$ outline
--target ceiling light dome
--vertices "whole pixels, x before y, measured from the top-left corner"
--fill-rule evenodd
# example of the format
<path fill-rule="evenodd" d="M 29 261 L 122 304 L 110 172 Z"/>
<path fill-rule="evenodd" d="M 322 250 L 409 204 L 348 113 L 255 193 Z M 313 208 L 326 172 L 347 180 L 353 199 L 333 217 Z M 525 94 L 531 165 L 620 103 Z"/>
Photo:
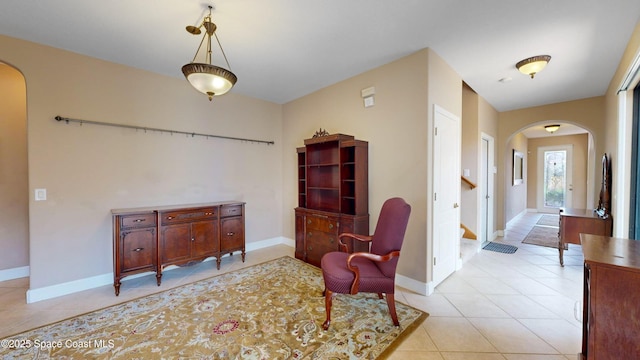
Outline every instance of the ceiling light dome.
<path fill-rule="evenodd" d="M 523 74 L 528 75 L 533 79 L 535 75 L 543 69 L 547 65 L 551 58 L 551 56 L 547 55 L 540 55 L 532 57 L 522 60 L 516 64 L 516 68 Z"/>
<path fill-rule="evenodd" d="M 550 133 L 554 133 L 556 131 L 560 128 L 560 125 L 558 124 L 554 124 L 552 125 L 548 125 L 544 126 L 545 130 Z"/>

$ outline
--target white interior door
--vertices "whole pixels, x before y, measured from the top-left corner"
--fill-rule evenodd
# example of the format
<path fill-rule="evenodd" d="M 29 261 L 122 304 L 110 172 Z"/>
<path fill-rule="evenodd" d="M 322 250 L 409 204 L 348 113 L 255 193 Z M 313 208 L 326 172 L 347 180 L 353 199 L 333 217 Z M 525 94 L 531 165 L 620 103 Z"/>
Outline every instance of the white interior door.
<path fill-rule="evenodd" d="M 434 231 L 433 246 L 433 275 L 434 287 L 455 271 L 457 262 L 460 257 L 460 202 L 461 176 L 460 172 L 461 162 L 460 156 L 461 150 L 461 123 L 458 117 L 435 105 L 434 112 L 434 136 L 433 140 L 434 148 L 434 167 L 433 171 L 434 185 L 433 227 Z"/>
<path fill-rule="evenodd" d="M 537 208 L 538 212 L 551 213 L 557 213 L 559 207 L 571 208 L 573 187 L 572 183 L 573 163 L 572 145 L 558 145 L 538 148 L 537 161 Z"/>

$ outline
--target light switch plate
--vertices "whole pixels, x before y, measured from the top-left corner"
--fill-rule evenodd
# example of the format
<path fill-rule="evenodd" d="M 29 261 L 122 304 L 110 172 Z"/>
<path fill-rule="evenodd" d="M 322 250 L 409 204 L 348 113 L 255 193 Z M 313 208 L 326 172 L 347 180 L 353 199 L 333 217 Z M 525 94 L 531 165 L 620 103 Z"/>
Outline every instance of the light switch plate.
<path fill-rule="evenodd" d="M 35 189 L 35 201 L 43 201 L 47 199 L 46 189 Z"/>

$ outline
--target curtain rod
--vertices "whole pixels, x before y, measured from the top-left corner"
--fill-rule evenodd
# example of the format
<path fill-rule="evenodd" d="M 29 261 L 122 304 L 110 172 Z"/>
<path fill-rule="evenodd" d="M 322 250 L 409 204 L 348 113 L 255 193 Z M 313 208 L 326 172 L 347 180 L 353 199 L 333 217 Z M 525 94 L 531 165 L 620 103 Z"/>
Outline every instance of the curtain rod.
<path fill-rule="evenodd" d="M 244 138 L 226 136 L 182 131 L 140 126 L 121 124 L 104 122 L 87 120 L 68 118 L 56 115 L 55 120 L 60 121 L 64 121 L 68 124 L 70 122 L 76 122 L 82 124 L 87 124 L 107 126 L 125 128 L 139 130 L 161 132 L 173 134 L 182 134 L 194 137 L 199 136 L 209 138 L 216 138 L 250 142 L 267 144 L 268 145 L 273 145 L 275 141 L 260 140 Z"/>

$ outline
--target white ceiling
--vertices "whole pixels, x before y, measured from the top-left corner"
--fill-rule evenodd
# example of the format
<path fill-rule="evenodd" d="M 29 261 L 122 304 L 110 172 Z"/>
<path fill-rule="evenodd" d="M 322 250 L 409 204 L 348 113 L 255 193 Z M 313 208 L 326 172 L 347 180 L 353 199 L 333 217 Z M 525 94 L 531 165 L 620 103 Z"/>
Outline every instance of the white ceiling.
<path fill-rule="evenodd" d="M 208 3 L 214 6 L 213 20 L 218 26 L 218 35 L 234 72 L 240 78 L 233 92 L 278 103 L 285 103 L 342 80 L 428 47 L 437 53 L 477 92 L 499 111 L 503 111 L 603 95 L 607 88 L 640 15 L 640 1 L 636 0 L 434 0 L 213 0 L 112 0 L 100 2 L 83 0 L 3 0 L 0 4 L 0 34 L 23 39 L 175 77 L 182 77 L 181 66 L 191 61 L 201 39 L 185 32 L 185 25 L 199 25 Z M 544 54 L 552 55 L 549 65 L 533 79 L 516 72 L 515 63 L 527 57 Z M 508 82 L 498 81 L 509 76 L 512 80 Z"/>

